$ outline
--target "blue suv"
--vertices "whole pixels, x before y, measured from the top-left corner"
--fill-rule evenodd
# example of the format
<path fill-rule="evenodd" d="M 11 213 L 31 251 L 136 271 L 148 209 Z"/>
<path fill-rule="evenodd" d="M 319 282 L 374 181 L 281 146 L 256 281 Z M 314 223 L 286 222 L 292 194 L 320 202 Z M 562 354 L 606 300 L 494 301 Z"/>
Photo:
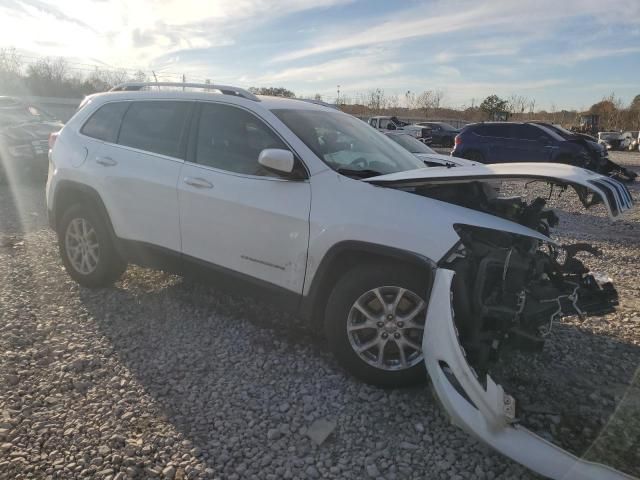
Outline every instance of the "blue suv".
<path fill-rule="evenodd" d="M 472 124 L 464 127 L 456 138 L 452 155 L 484 163 L 527 162 L 559 162 L 580 165 L 591 160 L 589 153 L 582 145 L 567 140 L 551 129 L 543 125 L 530 123 L 498 122 Z"/>
<path fill-rule="evenodd" d="M 466 125 L 455 138 L 452 155 L 481 163 L 532 162 L 556 162 L 574 165 L 607 175 L 616 176 L 622 180 L 633 181 L 637 175 L 632 171 L 620 166 L 609 160 L 607 150 L 589 137 L 571 132 L 559 126 L 540 122 L 519 123 L 515 122 L 489 122 Z"/>

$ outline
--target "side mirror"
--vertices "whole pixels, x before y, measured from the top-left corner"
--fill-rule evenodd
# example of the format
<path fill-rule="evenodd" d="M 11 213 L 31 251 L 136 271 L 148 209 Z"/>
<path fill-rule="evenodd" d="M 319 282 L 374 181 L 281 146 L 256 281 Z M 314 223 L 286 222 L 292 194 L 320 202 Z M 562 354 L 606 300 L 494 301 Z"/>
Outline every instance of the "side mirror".
<path fill-rule="evenodd" d="M 283 149 L 265 149 L 260 152 L 258 159 L 258 163 L 267 169 L 281 174 L 290 175 L 293 171 L 295 162 L 293 153 L 291 151 Z"/>

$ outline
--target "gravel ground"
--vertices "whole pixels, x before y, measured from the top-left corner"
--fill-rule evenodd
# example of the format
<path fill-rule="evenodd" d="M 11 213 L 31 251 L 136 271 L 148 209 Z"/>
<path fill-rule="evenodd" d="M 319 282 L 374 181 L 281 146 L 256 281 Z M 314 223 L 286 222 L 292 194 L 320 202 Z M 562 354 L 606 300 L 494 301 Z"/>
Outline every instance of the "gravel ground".
<path fill-rule="evenodd" d="M 311 336 L 298 321 L 259 303 L 221 293 L 214 286 L 197 284 L 166 274 L 132 266 L 113 288 L 92 291 L 78 286 L 64 272 L 57 253 L 54 234 L 47 229 L 41 186 L 0 187 L 0 478 L 269 478 L 504 478 L 536 478 L 525 469 L 492 452 L 449 424 L 426 387 L 386 391 L 363 385 L 341 371 L 329 353 L 324 340 Z M 524 423 L 573 451 L 639 475 L 640 386 L 632 380 L 640 361 L 640 304 L 635 263 L 640 256 L 640 214 L 612 226 L 598 210 L 581 215 L 574 198 L 565 194 L 558 202 L 562 210 L 561 240 L 588 239 L 604 249 L 604 257 L 591 262 L 596 268 L 609 271 L 617 282 L 622 304 L 618 313 L 582 321 L 571 317 L 555 327 L 543 352 L 535 357 L 509 354 L 493 373 L 519 400 Z M 636 199 L 640 196 L 637 184 L 633 188 Z"/>

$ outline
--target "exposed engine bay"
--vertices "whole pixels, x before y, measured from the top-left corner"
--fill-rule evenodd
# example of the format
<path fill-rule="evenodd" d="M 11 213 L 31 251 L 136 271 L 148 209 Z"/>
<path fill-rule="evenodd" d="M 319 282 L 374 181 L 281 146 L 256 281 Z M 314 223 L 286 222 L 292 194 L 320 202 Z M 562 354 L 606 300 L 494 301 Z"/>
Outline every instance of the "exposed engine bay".
<path fill-rule="evenodd" d="M 500 349 L 504 347 L 513 347 L 535 352 L 541 350 L 554 322 L 567 315 L 599 315 L 611 312 L 617 304 L 617 293 L 609 278 L 592 272 L 576 255 L 582 253 L 598 256 L 602 253 L 593 246 L 583 243 L 559 246 L 532 238 L 486 228 L 462 225 L 455 225 L 460 241 L 440 263 L 441 267 L 453 270 L 456 274 L 453 285 L 453 299 L 456 325 L 469 360 L 480 373 L 486 371 L 489 361 L 497 359 Z M 528 227 L 548 236 L 560 220 L 553 211 L 545 208 L 547 201 L 539 196 L 529 203 L 519 197 L 501 198 L 487 183 L 474 182 L 463 185 L 448 184 L 418 187 L 413 192 L 502 217 Z"/>
<path fill-rule="evenodd" d="M 511 348 L 535 352 L 541 349 L 555 322 L 568 315 L 587 316 L 612 312 L 618 303 L 618 295 L 609 277 L 591 271 L 581 258 L 602 254 L 595 246 L 584 243 L 559 245 L 550 238 L 551 229 L 559 224 L 559 217 L 548 208 L 546 198 L 537 197 L 530 201 L 520 197 L 505 197 L 498 194 L 504 180 L 542 181 L 562 191 L 572 186 L 586 209 L 601 203 L 611 220 L 617 218 L 633 207 L 633 200 L 627 188 L 615 179 L 568 165 L 523 163 L 449 168 L 432 168 L 375 177 L 363 181 L 463 207 L 452 227 L 459 240 L 438 260 L 428 305 L 422 348 L 427 369 L 435 395 L 453 423 L 505 455 L 546 477 L 565 480 L 628 479 L 633 477 L 609 467 L 580 458 L 530 431 L 519 423 L 517 403 L 489 374 L 491 362 L 497 359 L 502 349 Z"/>

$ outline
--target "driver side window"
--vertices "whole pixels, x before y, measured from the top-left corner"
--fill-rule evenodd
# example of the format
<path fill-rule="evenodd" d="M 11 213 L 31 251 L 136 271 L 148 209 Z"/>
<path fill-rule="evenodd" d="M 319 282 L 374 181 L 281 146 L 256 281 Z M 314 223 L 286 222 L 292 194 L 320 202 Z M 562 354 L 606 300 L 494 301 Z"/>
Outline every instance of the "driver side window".
<path fill-rule="evenodd" d="M 286 145 L 280 140 L 264 122 L 252 114 L 242 109 L 228 105 L 208 103 L 202 105 L 198 128 L 198 135 L 195 156 L 196 163 L 232 172 L 250 175 L 265 176 L 275 176 L 258 163 L 259 154 L 263 149 L 272 148 L 287 149 Z"/>
<path fill-rule="evenodd" d="M 380 119 L 380 128 L 384 129 L 388 129 L 389 127 L 389 120 L 387 119 Z"/>

